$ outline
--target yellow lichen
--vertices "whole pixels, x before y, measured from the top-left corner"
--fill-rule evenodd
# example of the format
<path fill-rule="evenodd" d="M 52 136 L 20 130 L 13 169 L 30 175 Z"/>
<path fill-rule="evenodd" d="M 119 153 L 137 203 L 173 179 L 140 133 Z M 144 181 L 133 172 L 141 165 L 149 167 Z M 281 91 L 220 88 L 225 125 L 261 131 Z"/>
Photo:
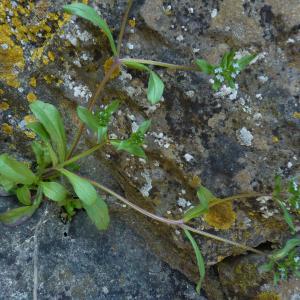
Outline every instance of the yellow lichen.
<path fill-rule="evenodd" d="M 5 93 L 4 90 L 0 89 L 0 95 L 3 95 Z"/>
<path fill-rule="evenodd" d="M 31 77 L 29 81 L 29 85 L 32 87 L 36 87 L 36 78 L 35 77 Z"/>
<path fill-rule="evenodd" d="M 110 58 L 106 60 L 104 64 L 104 69 L 106 75 L 109 71 L 114 62 L 114 61 L 113 57 L 110 57 Z M 114 70 L 110 78 L 111 79 L 113 79 L 119 76 L 120 72 L 120 68 L 118 66 L 118 68 Z"/>
<path fill-rule="evenodd" d="M 10 135 L 13 133 L 13 127 L 10 125 L 6 123 L 4 123 L 1 125 L 1 129 L 5 134 Z"/>
<path fill-rule="evenodd" d="M 134 28 L 136 25 L 136 20 L 134 17 L 132 20 L 131 18 L 128 22 L 130 27 Z"/>
<path fill-rule="evenodd" d="M 55 60 L 55 56 L 53 52 L 52 51 L 48 51 L 48 59 L 49 57 L 50 61 L 54 61 Z"/>
<path fill-rule="evenodd" d="M 25 135 L 29 138 L 33 139 L 37 136 L 36 135 L 34 132 L 30 131 L 24 131 Z"/>
<path fill-rule="evenodd" d="M 300 119 L 300 112 L 294 112 L 293 115 L 294 118 Z"/>
<path fill-rule="evenodd" d="M 209 210 L 209 212 L 204 215 L 204 220 L 211 226 L 212 226 L 217 229 L 221 229 L 225 230 L 230 228 L 234 223 L 236 218 L 236 214 L 233 209 L 232 204 L 232 203 L 228 201 L 212 206 Z"/>
<path fill-rule="evenodd" d="M 28 92 L 27 98 L 28 102 L 32 103 L 33 102 L 37 100 L 37 96 L 32 92 L 30 92 L 29 94 Z"/>
<path fill-rule="evenodd" d="M 1 102 L 0 105 L 0 111 L 3 110 L 1 111 L 5 111 L 9 109 L 9 104 L 6 102 Z"/>
<path fill-rule="evenodd" d="M 272 136 L 272 142 L 274 143 L 278 143 L 279 142 L 279 138 L 276 136 Z"/>
<path fill-rule="evenodd" d="M 257 300 L 281 300 L 281 298 L 277 293 L 268 291 L 266 291 L 261 293 L 254 299 Z"/>
<path fill-rule="evenodd" d="M 23 54 L 23 50 L 20 46 L 16 45 L 11 37 L 12 33 L 10 27 L 6 24 L 0 26 L 0 46 L 1 44 L 0 51 L 0 80 L 4 81 L 8 85 L 12 87 L 19 87 L 20 85 L 18 79 L 18 71 L 23 71 L 25 63 Z"/>
<path fill-rule="evenodd" d="M 24 118 L 24 120 L 26 123 L 27 124 L 31 123 L 36 121 L 36 118 L 32 115 L 26 115 Z"/>

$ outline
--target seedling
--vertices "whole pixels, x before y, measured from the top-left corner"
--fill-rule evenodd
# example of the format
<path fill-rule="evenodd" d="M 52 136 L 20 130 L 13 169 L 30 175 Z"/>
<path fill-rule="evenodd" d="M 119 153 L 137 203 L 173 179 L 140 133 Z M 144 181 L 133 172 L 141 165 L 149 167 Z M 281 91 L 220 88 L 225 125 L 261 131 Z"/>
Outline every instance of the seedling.
<path fill-rule="evenodd" d="M 239 74 L 243 70 L 254 60 L 256 56 L 255 54 L 251 55 L 247 55 L 239 59 L 235 58 L 236 54 L 233 50 L 229 52 L 225 53 L 219 65 L 214 66 L 210 64 L 204 59 L 199 59 L 195 61 L 200 70 L 209 75 L 213 77 L 211 80 L 213 90 L 218 91 L 223 85 L 227 85 L 232 89 L 236 89 L 236 79 Z"/>

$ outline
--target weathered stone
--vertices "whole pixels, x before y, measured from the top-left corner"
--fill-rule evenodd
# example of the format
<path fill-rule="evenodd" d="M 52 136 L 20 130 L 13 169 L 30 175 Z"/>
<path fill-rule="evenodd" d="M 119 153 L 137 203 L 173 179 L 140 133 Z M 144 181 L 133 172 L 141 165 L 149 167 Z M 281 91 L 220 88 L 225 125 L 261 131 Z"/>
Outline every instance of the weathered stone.
<path fill-rule="evenodd" d="M 147 138 L 147 161 L 142 161 L 108 147 L 102 152 L 83 162 L 82 174 L 103 182 L 102 164 L 97 160 L 106 161 L 108 174 L 113 173 L 130 200 L 149 210 L 166 217 L 179 218 L 188 207 L 181 207 L 178 203 L 198 203 L 195 193 L 195 178 L 201 178 L 203 184 L 220 197 L 248 191 L 271 192 L 274 174 L 279 172 L 286 178 L 296 175 L 299 156 L 299 95 L 300 91 L 299 70 L 299 30 L 296 17 L 299 12 L 298 2 L 281 5 L 278 1 L 259 2 L 227 0 L 223 1 L 172 1 L 171 8 L 164 1 L 136 1 L 130 17 L 135 17 L 137 26 L 127 31 L 122 55 L 127 56 L 161 60 L 172 63 L 188 64 L 196 58 L 206 57 L 211 63 L 217 63 L 221 55 L 230 48 L 235 48 L 240 53 L 247 51 L 259 53 L 259 60 L 238 77 L 239 90 L 235 99 L 214 94 L 209 86 L 208 77 L 200 73 L 193 73 L 158 70 L 165 83 L 164 101 L 154 107 L 149 105 L 146 99 L 146 76 L 139 72 L 123 69 L 120 77 L 107 86 L 102 103 L 118 98 L 122 103 L 119 113 L 114 118 L 110 131 L 122 138 L 129 135 L 132 128 L 146 118 L 152 118 L 152 126 Z M 58 14 L 59 21 L 49 15 L 51 34 L 34 40 L 23 43 L 17 38 L 15 43 L 24 52 L 25 66 L 16 70 L 20 88 L 9 87 L 6 80 L 0 80 L 0 103 L 7 102 L 10 108 L 0 110 L 1 123 L 7 123 L 13 129 L 13 134 L 3 129 L 0 134 L 1 152 L 8 151 L 21 158 L 32 159 L 29 146 L 32 138 L 24 128 L 24 117 L 29 114 L 28 100 L 33 99 L 32 93 L 38 98 L 55 104 L 64 113 L 68 134 L 74 134 L 78 119 L 75 112 L 76 104 L 85 105 L 99 80 L 103 76 L 102 67 L 110 55 L 106 38 L 92 25 L 78 18 L 70 20 Z M 287 229 L 275 204 L 270 202 L 266 206 L 254 199 L 233 203 L 237 219 L 229 230 L 219 230 L 210 226 L 200 218 L 193 225 L 224 237 L 255 247 L 266 242 L 275 243 L 282 241 L 287 236 Z M 193 280 L 197 280 L 197 272 L 192 249 L 183 236 L 174 229 L 151 221 L 110 201 L 111 210 L 124 212 L 128 223 L 144 237 L 155 253 Z M 241 254 L 241 249 L 197 237 L 208 266 L 215 265 L 227 257 Z M 94 1 L 93 5 L 98 8 L 117 34 L 120 17 L 125 7 L 125 1 Z M 214 299 L 209 280 L 215 277 L 209 273 L 205 287 L 210 297 Z M 57 7 L 46 7 L 45 16 L 51 11 L 55 12 L 63 1 L 57 1 Z M 30 15 L 20 18 L 25 25 L 30 25 Z M 88 134 L 86 143 L 91 144 L 94 138 Z M 112 183 L 113 188 L 118 190 L 118 184 Z M 110 183 L 109 175 L 104 180 Z M 31 13 L 37 14 L 39 7 Z M 36 55 L 31 59 L 32 50 Z"/>

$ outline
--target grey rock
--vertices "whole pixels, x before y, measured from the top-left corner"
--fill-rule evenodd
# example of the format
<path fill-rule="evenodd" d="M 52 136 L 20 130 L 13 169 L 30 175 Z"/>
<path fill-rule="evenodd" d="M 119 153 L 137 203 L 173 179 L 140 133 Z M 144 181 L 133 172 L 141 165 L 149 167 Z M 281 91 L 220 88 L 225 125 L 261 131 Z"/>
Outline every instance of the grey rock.
<path fill-rule="evenodd" d="M 113 215 L 109 231 L 99 232 L 91 223 L 84 212 L 78 213 L 71 224 L 61 223 L 59 210 L 55 206 L 46 202 L 39 211 L 30 220 L 19 226 L 11 228 L 0 225 L 1 236 L 0 241 L 0 258 L 1 268 L 0 283 L 1 287 L 0 299 L 32 299 L 35 281 L 38 299 L 163 299 L 205 299 L 195 293 L 194 285 L 178 272 L 174 271 L 168 266 L 153 255 L 144 240 L 130 229 L 117 215 Z M 0 198 L 0 208 L 2 212 L 16 204 L 13 198 Z M 34 271 L 36 267 L 36 282 Z"/>

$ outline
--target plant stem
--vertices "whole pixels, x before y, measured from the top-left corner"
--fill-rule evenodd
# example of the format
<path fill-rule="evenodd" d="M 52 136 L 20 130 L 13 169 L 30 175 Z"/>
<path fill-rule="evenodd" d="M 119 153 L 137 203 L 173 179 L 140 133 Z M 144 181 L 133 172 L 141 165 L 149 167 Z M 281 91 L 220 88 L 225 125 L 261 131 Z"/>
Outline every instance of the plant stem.
<path fill-rule="evenodd" d="M 113 196 L 130 207 L 139 212 L 155 220 L 165 223 L 169 225 L 178 225 L 183 224 L 184 221 L 182 220 L 172 220 L 162 217 L 156 215 L 147 211 L 136 205 L 130 202 L 130 201 L 116 193 L 110 189 L 92 180 L 85 178 L 86 179 L 92 184 L 102 190 Z"/>
<path fill-rule="evenodd" d="M 179 65 L 161 62 L 160 61 L 148 60 L 143 59 L 127 58 L 122 58 L 124 59 L 120 59 L 121 63 L 125 64 L 126 66 L 126 62 L 133 62 L 150 65 L 153 65 L 170 69 L 177 70 L 200 71 L 199 70 L 199 68 L 195 66 Z"/>
<path fill-rule="evenodd" d="M 128 20 L 128 16 L 132 5 L 133 0 L 129 0 L 127 6 L 127 8 L 123 17 L 122 23 L 121 25 L 120 32 L 118 37 L 117 52 L 117 56 L 121 55 L 120 54 L 121 47 L 125 30 L 127 21 Z"/>
<path fill-rule="evenodd" d="M 100 94 L 103 90 L 105 86 L 110 79 L 110 78 L 113 73 L 120 65 L 120 60 L 116 59 L 109 70 L 105 75 L 105 76 L 98 86 L 94 94 L 90 100 L 89 99 L 88 107 L 89 111 L 91 111 L 94 105 Z M 84 129 L 85 125 L 81 122 L 80 126 L 78 130 L 75 138 L 73 143 L 67 156 L 68 160 L 73 154 L 78 144 Z"/>
<path fill-rule="evenodd" d="M 184 224 L 177 225 L 182 228 L 206 237 L 209 238 L 235 246 L 243 249 L 249 251 L 265 256 L 266 255 L 265 253 L 261 251 L 233 241 L 217 236 L 201 230 L 197 229 L 196 229 L 185 224 Z"/>
<path fill-rule="evenodd" d="M 101 148 L 104 144 L 102 143 L 100 144 L 98 144 L 91 148 L 69 159 L 55 167 L 56 168 L 60 168 L 70 164 L 77 161 L 78 160 L 91 154 Z"/>
<path fill-rule="evenodd" d="M 224 202 L 237 200 L 251 198 L 253 197 L 264 196 L 264 194 L 253 192 L 252 193 L 248 193 L 236 195 L 234 196 L 228 197 L 221 199 L 215 198 L 217 199 L 213 200 L 209 203 L 209 207 L 212 207 L 219 204 Z"/>
<path fill-rule="evenodd" d="M 130 207 L 146 216 L 163 223 L 170 225 L 175 225 L 181 228 L 215 240 L 223 242 L 243 249 L 257 254 L 264 255 L 264 252 L 255 249 L 239 243 L 220 237 L 206 232 L 201 230 L 196 229 L 185 224 L 183 219 L 177 220 L 172 220 L 162 217 L 161 217 L 149 212 L 134 204 L 125 198 L 119 195 L 110 189 L 92 180 L 85 178 L 86 179 L 95 186 L 107 193 L 113 196 Z"/>

